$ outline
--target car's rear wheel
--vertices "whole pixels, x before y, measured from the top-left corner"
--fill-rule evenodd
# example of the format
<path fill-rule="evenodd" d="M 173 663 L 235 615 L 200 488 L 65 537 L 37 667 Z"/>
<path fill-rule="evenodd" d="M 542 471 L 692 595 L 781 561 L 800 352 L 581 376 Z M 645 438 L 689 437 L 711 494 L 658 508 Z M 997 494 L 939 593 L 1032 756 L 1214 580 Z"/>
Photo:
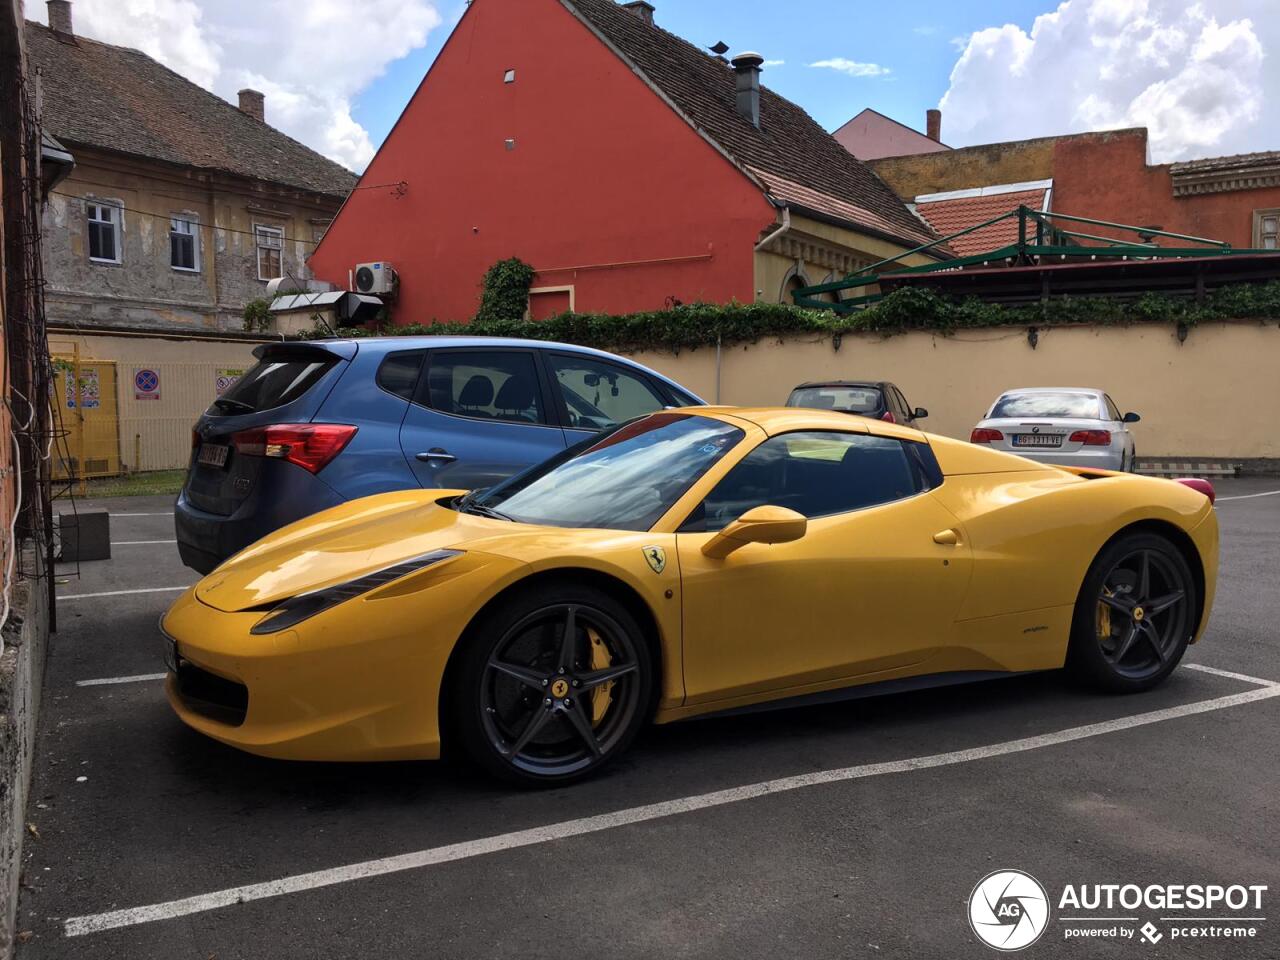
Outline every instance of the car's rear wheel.
<path fill-rule="evenodd" d="M 498 776 L 526 783 L 561 783 L 591 774 L 625 751 L 646 719 L 653 685 L 652 657 L 638 625 L 625 607 L 609 594 L 592 587 L 561 584 L 516 594 L 483 616 L 469 629 L 455 679 L 455 728 L 468 754 L 482 767 Z"/>
<path fill-rule="evenodd" d="M 1196 581 L 1182 553 L 1166 538 L 1149 532 L 1124 535 L 1103 549 L 1088 572 L 1076 604 L 1067 665 L 1080 677 L 1108 691 L 1133 692 L 1150 689 L 1164 680 L 1180 660 L 1195 629 L 1198 598 Z"/>

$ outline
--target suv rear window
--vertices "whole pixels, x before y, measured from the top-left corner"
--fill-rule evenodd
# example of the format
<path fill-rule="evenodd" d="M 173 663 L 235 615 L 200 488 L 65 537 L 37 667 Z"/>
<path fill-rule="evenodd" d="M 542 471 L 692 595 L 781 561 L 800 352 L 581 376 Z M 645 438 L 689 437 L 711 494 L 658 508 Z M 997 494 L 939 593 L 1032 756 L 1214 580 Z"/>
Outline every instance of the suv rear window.
<path fill-rule="evenodd" d="M 220 416 L 243 414 L 277 408 L 298 399 L 314 386 L 337 361 L 337 357 L 322 357 L 312 354 L 304 357 L 270 356 L 261 360 L 237 380 L 207 411 L 209 415 Z"/>

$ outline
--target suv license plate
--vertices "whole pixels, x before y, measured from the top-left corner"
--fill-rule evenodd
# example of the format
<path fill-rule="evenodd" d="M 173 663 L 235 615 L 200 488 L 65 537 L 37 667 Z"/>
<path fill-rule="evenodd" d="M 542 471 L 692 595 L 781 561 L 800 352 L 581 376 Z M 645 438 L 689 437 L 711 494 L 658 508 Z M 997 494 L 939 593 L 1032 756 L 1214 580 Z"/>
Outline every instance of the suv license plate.
<path fill-rule="evenodd" d="M 1020 447 L 1058 447 L 1062 445 L 1063 434 L 1014 434 L 1013 439 L 1013 445 Z"/>
<path fill-rule="evenodd" d="M 203 443 L 200 448 L 197 459 L 199 464 L 219 468 L 226 466 L 230 448 L 226 445 Z"/>

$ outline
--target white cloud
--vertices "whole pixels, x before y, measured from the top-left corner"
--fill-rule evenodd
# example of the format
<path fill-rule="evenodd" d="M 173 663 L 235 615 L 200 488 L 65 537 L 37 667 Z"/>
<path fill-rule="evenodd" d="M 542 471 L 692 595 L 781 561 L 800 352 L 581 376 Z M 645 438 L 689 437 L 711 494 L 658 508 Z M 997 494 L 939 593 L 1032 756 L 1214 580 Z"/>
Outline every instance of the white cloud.
<path fill-rule="evenodd" d="M 786 60 L 780 59 L 773 60 L 767 59 L 761 64 L 765 67 L 779 67 L 785 65 Z"/>
<path fill-rule="evenodd" d="M 1280 17 L 1276 17 L 1273 0 L 1068 0 L 1051 12 L 1037 17 L 1029 32 L 1013 24 L 987 28 L 968 36 L 941 103 L 950 144 L 992 142 L 1098 129 L 1147 126 L 1153 160 L 1157 162 L 1280 147 L 1280 98 L 1263 94 L 1280 86 Z"/>
<path fill-rule="evenodd" d="M 855 61 L 838 57 L 819 61 L 809 64 L 810 67 L 831 69 L 855 77 L 878 77 L 887 75 L 891 72 L 889 68 L 873 63 Z"/>
<path fill-rule="evenodd" d="M 265 93 L 268 123 L 353 170 L 362 170 L 375 151 L 367 132 L 352 118 L 352 100 L 384 71 L 388 64 L 425 44 L 428 33 L 443 22 L 435 0 L 362 0 L 358 5 L 339 0 L 206 0 L 201 6 L 191 0 L 76 0 L 72 9 L 76 33 L 105 42 L 138 48 L 187 78 L 235 103 L 238 89 L 250 86 Z M 47 19 L 43 3 L 31 3 L 31 16 Z"/>

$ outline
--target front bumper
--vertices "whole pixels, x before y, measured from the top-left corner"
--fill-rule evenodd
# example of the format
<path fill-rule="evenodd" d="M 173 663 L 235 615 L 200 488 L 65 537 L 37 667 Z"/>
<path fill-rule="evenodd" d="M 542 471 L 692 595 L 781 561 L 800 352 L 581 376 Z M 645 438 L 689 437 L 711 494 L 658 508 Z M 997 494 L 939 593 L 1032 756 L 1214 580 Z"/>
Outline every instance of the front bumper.
<path fill-rule="evenodd" d="M 162 630 L 172 643 L 178 670 L 169 669 L 165 684 L 169 702 L 181 720 L 193 729 L 247 752 L 280 759 L 334 761 L 433 759 L 440 755 L 439 701 L 442 679 L 451 651 L 473 616 L 492 595 L 514 579 L 523 565 L 509 559 L 469 553 L 463 562 L 448 564 L 419 589 L 405 588 L 413 576 L 334 607 L 286 632 L 254 636 L 248 631 L 263 615 L 262 611 L 223 612 L 198 601 L 193 588 L 182 595 L 162 619 Z"/>

